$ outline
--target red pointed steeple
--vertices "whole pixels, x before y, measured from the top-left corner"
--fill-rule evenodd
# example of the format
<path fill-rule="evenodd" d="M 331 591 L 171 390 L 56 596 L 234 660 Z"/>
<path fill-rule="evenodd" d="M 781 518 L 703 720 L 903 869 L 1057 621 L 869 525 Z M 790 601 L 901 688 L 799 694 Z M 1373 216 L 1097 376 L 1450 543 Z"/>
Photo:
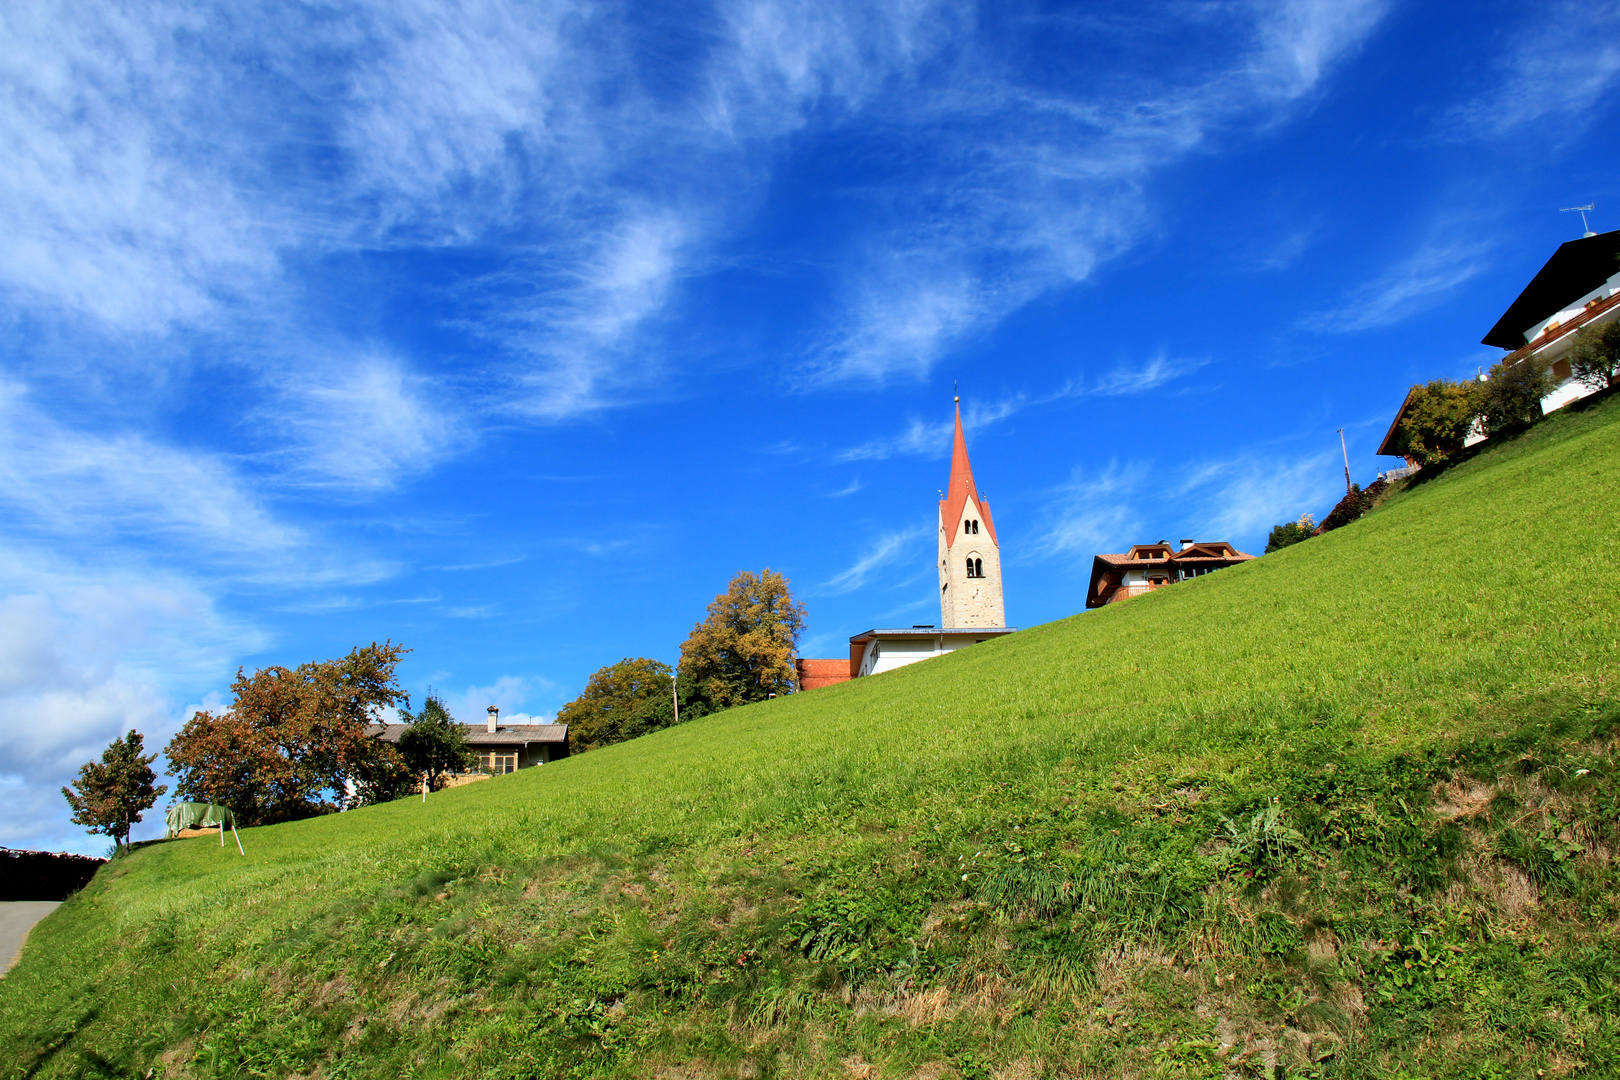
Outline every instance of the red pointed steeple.
<path fill-rule="evenodd" d="M 960 532 L 958 526 L 964 507 L 970 496 L 980 510 L 985 528 L 993 542 L 997 542 L 989 508 L 980 497 L 973 476 L 964 436 L 958 397 L 955 412 L 955 430 L 949 486 L 940 505 L 942 527 L 951 531 L 947 538 L 947 547 L 952 546 Z"/>

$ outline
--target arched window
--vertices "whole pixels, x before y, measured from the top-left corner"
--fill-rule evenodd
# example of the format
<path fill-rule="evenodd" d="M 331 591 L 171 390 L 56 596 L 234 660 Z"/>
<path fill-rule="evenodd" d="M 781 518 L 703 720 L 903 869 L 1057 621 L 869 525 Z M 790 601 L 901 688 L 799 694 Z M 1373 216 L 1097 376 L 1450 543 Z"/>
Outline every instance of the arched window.
<path fill-rule="evenodd" d="M 974 559 L 975 567 L 975 576 L 980 578 L 984 577 L 982 563 L 982 559 Z"/>
<path fill-rule="evenodd" d="M 979 524 L 977 520 L 972 521 L 972 531 L 975 535 L 979 533 Z"/>

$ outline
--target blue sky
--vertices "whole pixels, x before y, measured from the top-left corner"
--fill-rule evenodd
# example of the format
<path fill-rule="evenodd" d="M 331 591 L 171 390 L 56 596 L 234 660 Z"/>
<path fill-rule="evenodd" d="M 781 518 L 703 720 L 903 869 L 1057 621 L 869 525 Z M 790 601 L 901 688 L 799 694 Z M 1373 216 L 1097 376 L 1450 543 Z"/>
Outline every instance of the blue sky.
<path fill-rule="evenodd" d="M 587 3 L 55 4 L 18 0 L 0 18 L 0 644 L 0 845 L 102 850 L 69 823 L 58 787 L 130 725 L 160 747 L 194 707 L 220 705 L 237 666 L 292 665 L 387 637 L 413 648 L 401 676 L 415 697 L 434 685 L 460 714 L 552 715 L 597 667 L 631 655 L 670 659 L 708 601 L 741 568 L 783 570 L 810 611 L 804 654 L 835 656 L 863 628 L 935 621 L 933 509 L 948 468 L 951 386 L 960 383 L 975 472 L 997 515 L 1010 622 L 1028 627 L 1080 611 L 1092 553 L 1165 538 L 1225 539 L 1257 552 L 1271 524 L 1328 509 L 1343 487 L 1336 428 L 1344 427 L 1357 481 L 1390 464 L 1372 453 L 1409 383 L 1471 373 L 1501 354 L 1477 342 L 1578 221 L 1558 208 L 1595 201 L 1594 229 L 1620 227 L 1614 144 L 1620 5 L 1275 0 L 1225 3 Z"/>

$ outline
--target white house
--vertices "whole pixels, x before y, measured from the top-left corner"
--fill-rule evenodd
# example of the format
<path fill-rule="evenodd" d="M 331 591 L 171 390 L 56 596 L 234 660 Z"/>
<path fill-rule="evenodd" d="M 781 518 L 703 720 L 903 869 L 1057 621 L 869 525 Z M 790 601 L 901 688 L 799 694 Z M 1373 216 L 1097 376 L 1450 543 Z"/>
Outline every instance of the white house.
<path fill-rule="evenodd" d="M 1573 380 L 1568 356 L 1581 327 L 1620 319 L 1620 230 L 1590 235 L 1562 244 L 1482 340 L 1486 344 L 1509 350 L 1503 361 L 1510 364 L 1532 355 L 1548 362 L 1556 388 L 1542 402 L 1543 413 L 1549 413 L 1594 391 Z"/>

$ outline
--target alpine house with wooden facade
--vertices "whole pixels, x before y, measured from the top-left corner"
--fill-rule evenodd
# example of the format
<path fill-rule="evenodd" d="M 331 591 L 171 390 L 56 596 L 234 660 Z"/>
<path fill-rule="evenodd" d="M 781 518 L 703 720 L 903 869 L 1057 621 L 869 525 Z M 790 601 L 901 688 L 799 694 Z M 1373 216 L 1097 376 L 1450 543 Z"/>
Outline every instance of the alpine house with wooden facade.
<path fill-rule="evenodd" d="M 1227 542 L 1199 542 L 1185 538 L 1177 550 L 1165 542 L 1134 545 L 1124 554 L 1096 554 L 1086 597 L 1086 608 L 1095 608 L 1134 597 L 1177 582 L 1189 580 L 1255 558 L 1239 551 Z"/>

